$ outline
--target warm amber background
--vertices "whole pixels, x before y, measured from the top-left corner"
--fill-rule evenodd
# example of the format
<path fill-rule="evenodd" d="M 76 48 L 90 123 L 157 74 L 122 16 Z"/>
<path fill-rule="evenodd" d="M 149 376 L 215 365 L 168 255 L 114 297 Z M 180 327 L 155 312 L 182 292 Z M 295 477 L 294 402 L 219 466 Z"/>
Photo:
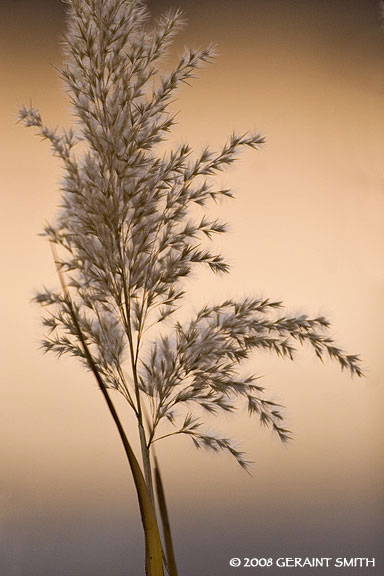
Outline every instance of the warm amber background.
<path fill-rule="evenodd" d="M 378 5 L 372 0 L 204 0 L 177 0 L 189 17 L 189 26 L 178 44 L 219 42 L 220 59 L 179 95 L 180 122 L 173 140 L 218 146 L 232 130 L 261 129 L 269 141 L 262 152 L 248 152 L 221 180 L 235 189 L 237 199 L 219 209 L 232 223 L 232 232 L 220 243 L 233 265 L 231 278 L 222 280 L 203 275 L 191 288 L 191 297 L 196 304 L 232 295 L 261 294 L 285 301 L 290 310 L 326 314 L 331 318 L 337 338 L 350 352 L 361 352 L 368 378 L 353 381 L 333 364 L 320 365 L 309 351 L 302 351 L 293 365 L 259 353 L 253 364 L 273 398 L 285 404 L 288 424 L 295 432 L 295 441 L 286 449 L 244 414 L 212 425 L 241 440 L 255 463 L 252 480 L 227 457 L 199 454 L 183 439 L 165 441 L 158 451 L 162 461 L 182 576 L 218 576 L 234 573 L 227 565 L 232 556 L 377 556 L 383 524 L 383 382 L 381 369 L 383 306 L 383 238 L 384 30 L 380 27 Z M 0 4 L 1 124 L 1 256 L 2 280 L 0 445 L 2 468 L 0 479 L 0 573 L 5 576 L 134 575 L 142 573 L 141 531 L 132 483 L 115 430 L 93 382 L 74 361 L 43 357 L 38 349 L 41 334 L 38 309 L 29 303 L 35 288 L 57 283 L 48 246 L 36 235 L 56 210 L 60 167 L 32 132 L 15 125 L 18 106 L 32 99 L 50 125 L 70 122 L 66 99 L 52 64 L 60 64 L 58 41 L 63 25 L 63 8 L 57 0 L 2 0 Z M 168 0 L 150 2 L 156 13 L 168 6 Z M 370 574 L 383 574 L 381 563 Z"/>

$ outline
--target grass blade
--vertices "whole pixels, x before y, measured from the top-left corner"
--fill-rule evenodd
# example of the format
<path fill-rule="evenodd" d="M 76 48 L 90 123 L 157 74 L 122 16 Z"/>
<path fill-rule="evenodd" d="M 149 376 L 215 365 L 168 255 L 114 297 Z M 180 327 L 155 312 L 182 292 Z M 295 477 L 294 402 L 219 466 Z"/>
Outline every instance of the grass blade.
<path fill-rule="evenodd" d="M 51 242 L 51 247 L 55 262 L 60 282 L 67 301 L 70 313 L 86 358 L 90 368 L 95 377 L 101 391 L 117 428 L 126 453 L 133 477 L 138 498 L 141 517 L 145 535 L 146 571 L 146 576 L 164 576 L 163 566 L 161 541 L 154 509 L 146 482 L 139 464 L 126 435 L 116 410 L 107 389 L 90 352 L 78 321 L 73 304 L 62 273 L 57 264 L 57 259 L 54 247 Z"/>
<path fill-rule="evenodd" d="M 155 483 L 161 518 L 163 527 L 164 538 L 167 560 L 167 569 L 170 576 L 178 576 L 178 574 L 174 552 L 171 531 L 163 486 L 160 473 L 157 459 L 155 457 Z"/>

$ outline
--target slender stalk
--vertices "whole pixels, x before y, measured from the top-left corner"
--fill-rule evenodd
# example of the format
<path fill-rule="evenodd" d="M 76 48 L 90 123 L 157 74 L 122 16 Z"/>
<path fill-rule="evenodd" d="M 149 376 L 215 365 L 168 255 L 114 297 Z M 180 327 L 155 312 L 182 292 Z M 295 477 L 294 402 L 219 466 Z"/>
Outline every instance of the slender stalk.
<path fill-rule="evenodd" d="M 147 448 L 147 443 L 144 429 L 142 424 L 139 423 L 139 431 L 140 441 L 142 452 L 143 461 L 144 473 L 152 503 L 154 504 L 154 498 L 153 483 L 151 467 L 150 456 L 150 452 L 148 446 Z"/>
<path fill-rule="evenodd" d="M 149 451 L 147 447 L 147 443 L 143 420 L 143 417 L 136 365 L 137 363 L 137 356 L 135 356 L 133 344 L 133 338 L 131 324 L 131 319 L 130 298 L 125 271 L 124 271 L 122 254 L 120 246 L 120 255 L 122 275 L 122 281 L 124 297 L 125 311 L 125 327 L 129 345 L 131 363 L 136 401 L 137 416 L 140 442 L 143 464 L 145 478 L 152 503 L 154 504 L 153 482 L 152 477 Z"/>

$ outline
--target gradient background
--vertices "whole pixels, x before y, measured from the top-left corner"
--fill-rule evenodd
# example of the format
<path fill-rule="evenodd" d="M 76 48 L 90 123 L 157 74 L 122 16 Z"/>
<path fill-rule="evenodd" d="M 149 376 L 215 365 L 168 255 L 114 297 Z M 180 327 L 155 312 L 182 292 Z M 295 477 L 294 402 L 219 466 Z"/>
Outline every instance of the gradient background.
<path fill-rule="evenodd" d="M 217 209 L 232 224 L 230 233 L 219 244 L 233 265 L 231 277 L 219 280 L 203 273 L 189 286 L 192 303 L 212 302 L 230 295 L 262 295 L 284 300 L 291 311 L 326 314 L 332 321 L 334 335 L 349 352 L 361 352 L 368 377 L 353 381 L 333 363 L 319 364 L 310 350 L 301 350 L 294 364 L 260 353 L 251 364 L 274 399 L 286 405 L 287 424 L 296 434 L 288 449 L 244 414 L 209 425 L 239 439 L 255 463 L 251 479 L 229 457 L 197 453 L 186 439 L 171 439 L 159 444 L 181 576 L 218 576 L 243 572 L 227 566 L 230 557 L 337 556 L 376 557 L 376 569 L 327 570 L 323 573 L 384 574 L 380 545 L 383 525 L 383 385 L 382 370 L 384 176 L 382 166 L 384 127 L 384 34 L 375 0 L 178 0 L 176 4 L 185 10 L 190 23 L 177 45 L 219 43 L 220 58 L 181 93 L 177 106 L 181 111 L 173 142 L 219 146 L 231 131 L 262 130 L 268 141 L 262 152 L 247 152 L 221 179 L 226 186 L 233 186 L 237 199 Z M 58 40 L 63 29 L 63 8 L 58 0 L 1 0 L 0 9 L 1 283 L 1 310 L 0 501 L 0 573 L 4 576 L 113 576 L 142 574 L 142 535 L 132 481 L 117 435 L 92 378 L 83 373 L 75 361 L 43 357 L 38 349 L 41 332 L 38 308 L 29 303 L 36 287 L 57 285 L 48 245 L 37 234 L 56 211 L 61 167 L 49 154 L 49 146 L 16 124 L 18 106 L 31 100 L 51 127 L 71 122 L 66 97 L 52 64 L 61 64 Z M 153 0 L 149 4 L 156 14 L 170 4 Z M 252 570 L 256 573 L 282 574 L 282 569 Z M 135 424 L 120 406 L 133 435 Z M 315 570 L 286 569 L 286 573 L 311 573 Z"/>

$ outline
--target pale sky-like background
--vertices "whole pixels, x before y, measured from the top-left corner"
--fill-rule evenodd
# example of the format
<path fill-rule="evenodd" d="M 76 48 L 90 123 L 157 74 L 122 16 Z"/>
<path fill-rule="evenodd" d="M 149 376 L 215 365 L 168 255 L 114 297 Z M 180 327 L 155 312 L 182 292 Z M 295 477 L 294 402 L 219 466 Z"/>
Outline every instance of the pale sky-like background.
<path fill-rule="evenodd" d="M 217 243 L 233 265 L 231 276 L 223 279 L 204 274 L 187 284 L 192 304 L 213 303 L 230 296 L 261 295 L 284 301 L 291 312 L 328 315 L 337 341 L 350 353 L 361 353 L 367 378 L 353 380 L 333 363 L 319 364 L 311 350 L 301 349 L 294 364 L 263 353 L 255 355 L 252 364 L 272 398 L 286 406 L 287 423 L 296 438 L 287 448 L 244 413 L 206 425 L 237 439 L 254 462 L 252 479 L 231 458 L 196 452 L 186 438 L 169 439 L 158 445 L 174 532 L 181 576 L 221 576 L 244 570 L 228 567 L 229 558 L 297 556 L 376 557 L 377 567 L 352 573 L 383 575 L 381 544 L 383 529 L 383 416 L 384 400 L 382 363 L 384 206 L 384 32 L 375 0 L 176 0 L 190 20 L 175 49 L 218 42 L 220 57 L 192 85 L 179 91 L 179 122 L 171 143 L 190 142 L 199 151 L 206 143 L 218 148 L 232 131 L 260 130 L 268 140 L 262 151 L 247 151 L 220 181 L 233 189 L 237 198 L 215 209 L 231 223 L 231 232 Z M 43 356 L 38 349 L 41 336 L 40 310 L 30 302 L 36 288 L 57 283 L 49 247 L 38 235 L 47 220 L 53 219 L 59 200 L 60 165 L 50 154 L 49 146 L 16 123 L 18 106 L 33 102 L 50 126 L 70 123 L 69 105 L 53 65 L 61 65 L 59 42 L 65 14 L 58 0 L 1 0 L 0 5 L 0 112 L 1 266 L 0 541 L 0 575 L 5 576 L 134 576 L 142 574 L 142 533 L 132 480 L 119 440 L 94 382 L 74 360 Z M 156 15 L 170 5 L 167 0 L 148 2 Z M 133 436 L 137 433 L 134 423 L 123 405 L 119 406 Z M 258 574 L 280 575 L 281 570 L 258 570 Z M 327 576 L 350 571 L 327 569 Z"/>

